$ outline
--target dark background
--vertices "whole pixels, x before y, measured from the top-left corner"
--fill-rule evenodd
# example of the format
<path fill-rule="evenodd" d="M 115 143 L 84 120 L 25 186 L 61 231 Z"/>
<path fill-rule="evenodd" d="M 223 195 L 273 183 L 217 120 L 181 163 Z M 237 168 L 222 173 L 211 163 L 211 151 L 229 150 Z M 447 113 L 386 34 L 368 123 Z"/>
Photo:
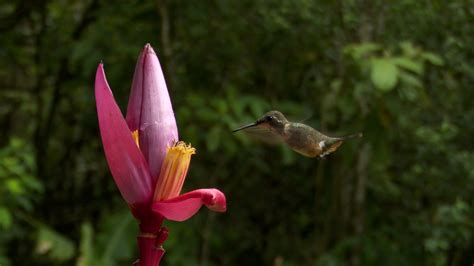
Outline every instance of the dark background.
<path fill-rule="evenodd" d="M 137 226 L 116 188 L 105 161 L 98 129 L 93 89 L 95 70 L 100 60 L 104 60 L 107 76 L 119 105 L 125 110 L 136 60 L 141 49 L 148 41 L 155 48 L 163 66 L 177 119 L 181 139 L 197 147 L 183 191 L 204 187 L 218 187 L 227 194 L 228 213 L 217 214 L 204 210 L 185 223 L 167 223 L 170 233 L 162 265 L 471 265 L 474 261 L 474 124 L 473 94 L 474 74 L 474 1 L 444 1 L 427 0 L 375 1 L 362 0 L 316 1 L 301 0 L 289 1 L 184 1 L 31 1 L 1 1 L 0 6 L 0 265 L 130 265 L 137 257 L 136 237 Z M 273 108 L 324 132 L 339 135 L 362 131 L 365 138 L 349 142 L 324 160 L 302 157 L 282 145 L 268 146 L 244 134 L 230 134 L 231 129 L 250 122 Z"/>

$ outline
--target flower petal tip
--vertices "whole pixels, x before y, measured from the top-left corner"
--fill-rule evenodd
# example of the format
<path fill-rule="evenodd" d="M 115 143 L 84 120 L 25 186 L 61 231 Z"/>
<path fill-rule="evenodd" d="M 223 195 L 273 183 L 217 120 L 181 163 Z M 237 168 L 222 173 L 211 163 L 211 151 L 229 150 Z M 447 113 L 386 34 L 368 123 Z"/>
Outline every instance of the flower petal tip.
<path fill-rule="evenodd" d="M 106 78 L 105 73 L 103 66 L 103 65 L 102 61 L 98 66 L 97 68 L 95 80 L 95 88 L 96 94 L 98 90 L 104 90 L 111 91 Z"/>
<path fill-rule="evenodd" d="M 216 189 L 199 189 L 184 194 L 180 196 L 167 200 L 153 203 L 152 208 L 154 212 L 158 213 L 168 220 L 177 221 L 184 221 L 190 218 L 196 214 L 202 205 L 206 205 L 210 210 L 218 212 L 226 212 L 226 199 L 224 193 Z"/>
<path fill-rule="evenodd" d="M 147 43 L 144 47 L 144 53 L 149 54 L 156 54 L 153 48 L 150 43 Z"/>
<path fill-rule="evenodd" d="M 209 202 L 204 204 L 211 210 L 217 212 L 226 212 L 227 209 L 226 200 L 225 194 L 220 191 L 216 189 L 209 189 L 212 190 L 212 194 L 209 194 L 213 197 L 211 197 Z"/>

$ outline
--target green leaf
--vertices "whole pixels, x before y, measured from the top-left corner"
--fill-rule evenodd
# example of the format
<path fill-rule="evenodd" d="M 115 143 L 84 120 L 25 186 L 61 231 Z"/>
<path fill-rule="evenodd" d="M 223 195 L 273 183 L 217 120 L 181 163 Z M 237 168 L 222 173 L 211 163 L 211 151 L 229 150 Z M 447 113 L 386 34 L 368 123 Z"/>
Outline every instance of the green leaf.
<path fill-rule="evenodd" d="M 75 253 L 75 247 L 73 242 L 69 239 L 63 235 L 47 227 L 43 226 L 38 229 L 37 239 L 36 252 L 40 254 L 47 255 L 53 260 L 58 261 L 65 261 L 73 257 Z"/>
<path fill-rule="evenodd" d="M 396 57 L 398 58 L 394 58 L 393 61 L 397 66 L 402 68 L 413 72 L 417 74 L 422 74 L 424 70 L 423 64 L 420 62 L 418 62 L 406 57 Z"/>
<path fill-rule="evenodd" d="M 6 229 L 10 227 L 12 223 L 12 217 L 9 210 L 4 207 L 0 207 L 0 227 L 2 227 Z"/>
<path fill-rule="evenodd" d="M 402 71 L 400 71 L 399 74 L 400 81 L 405 84 L 414 87 L 419 88 L 423 88 L 423 85 L 419 78 L 415 76 L 412 74 Z"/>
<path fill-rule="evenodd" d="M 93 233 L 93 229 L 90 223 L 83 223 L 81 227 L 81 233 L 80 250 L 80 254 L 76 264 L 76 266 L 90 266 L 94 260 L 94 254 Z"/>
<path fill-rule="evenodd" d="M 409 57 L 414 57 L 418 54 L 419 50 L 419 49 L 415 47 L 412 43 L 408 41 L 405 41 L 400 43 L 400 47 L 402 50 L 403 54 Z"/>
<path fill-rule="evenodd" d="M 444 64 L 444 63 L 443 59 L 439 56 L 433 53 L 427 52 L 423 52 L 421 55 L 422 59 L 423 58 L 429 62 L 434 65 L 441 66 Z"/>
<path fill-rule="evenodd" d="M 102 221 L 95 239 L 95 247 L 94 252 L 100 256 L 98 265 L 110 266 L 115 265 L 119 265 L 119 260 L 125 258 L 130 259 L 133 253 L 135 246 L 134 240 L 136 236 L 136 230 L 134 220 L 132 216 L 129 212 L 125 211 L 123 212 L 117 213 L 107 217 Z"/>
<path fill-rule="evenodd" d="M 398 70 L 396 66 L 393 61 L 389 58 L 380 58 L 378 59 L 373 59 L 371 62 L 371 78 L 376 88 L 382 91 L 386 92 L 392 90 L 395 86 L 397 82 L 398 74 Z"/>
<path fill-rule="evenodd" d="M 379 45 L 375 43 L 366 42 L 368 43 L 355 44 L 346 46 L 344 49 L 344 53 L 349 54 L 355 59 L 359 59 L 365 56 L 367 56 L 381 49 L 380 45 Z"/>
<path fill-rule="evenodd" d="M 37 179 L 30 175 L 24 175 L 26 176 L 22 176 L 21 179 L 22 180 L 25 187 L 35 191 L 42 192 L 43 190 L 43 184 Z"/>
<path fill-rule="evenodd" d="M 13 194 L 19 195 L 24 193 L 24 188 L 20 181 L 16 179 L 11 179 L 6 182 L 7 191 L 8 190 Z"/>
<path fill-rule="evenodd" d="M 11 266 L 12 264 L 10 262 L 9 258 L 5 256 L 0 254 L 0 265 L 5 266 Z"/>
<path fill-rule="evenodd" d="M 405 98 L 410 101 L 415 101 L 418 97 L 418 93 L 416 89 L 412 87 L 403 87 L 401 88 L 400 89 L 400 93 L 402 93 Z"/>

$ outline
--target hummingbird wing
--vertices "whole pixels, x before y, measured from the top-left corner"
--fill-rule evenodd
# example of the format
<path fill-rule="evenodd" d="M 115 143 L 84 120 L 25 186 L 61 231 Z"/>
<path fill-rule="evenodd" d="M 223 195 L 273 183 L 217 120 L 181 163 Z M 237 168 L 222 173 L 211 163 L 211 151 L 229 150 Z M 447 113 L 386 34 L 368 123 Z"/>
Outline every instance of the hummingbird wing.
<path fill-rule="evenodd" d="M 253 128 L 248 128 L 243 130 L 244 134 L 245 133 L 251 138 L 269 145 L 276 145 L 280 144 L 284 142 L 280 135 L 277 134 L 268 129 L 264 128 L 256 127 L 251 127 Z"/>
<path fill-rule="evenodd" d="M 360 138 L 363 137 L 363 133 L 361 132 L 353 134 L 352 134 L 340 137 L 338 137 L 338 139 L 345 140 L 356 138 Z"/>

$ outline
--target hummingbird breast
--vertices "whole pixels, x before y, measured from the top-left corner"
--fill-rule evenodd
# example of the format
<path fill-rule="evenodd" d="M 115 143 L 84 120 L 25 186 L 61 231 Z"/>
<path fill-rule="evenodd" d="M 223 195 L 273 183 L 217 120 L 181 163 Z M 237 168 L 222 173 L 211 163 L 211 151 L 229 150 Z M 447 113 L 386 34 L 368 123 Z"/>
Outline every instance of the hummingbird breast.
<path fill-rule="evenodd" d="M 315 157 L 321 154 L 323 151 L 324 146 L 320 145 L 320 142 L 324 139 L 323 135 L 313 128 L 304 124 L 298 123 L 288 123 L 284 128 L 282 136 L 287 145 L 297 152 L 305 156 L 311 157 Z"/>

